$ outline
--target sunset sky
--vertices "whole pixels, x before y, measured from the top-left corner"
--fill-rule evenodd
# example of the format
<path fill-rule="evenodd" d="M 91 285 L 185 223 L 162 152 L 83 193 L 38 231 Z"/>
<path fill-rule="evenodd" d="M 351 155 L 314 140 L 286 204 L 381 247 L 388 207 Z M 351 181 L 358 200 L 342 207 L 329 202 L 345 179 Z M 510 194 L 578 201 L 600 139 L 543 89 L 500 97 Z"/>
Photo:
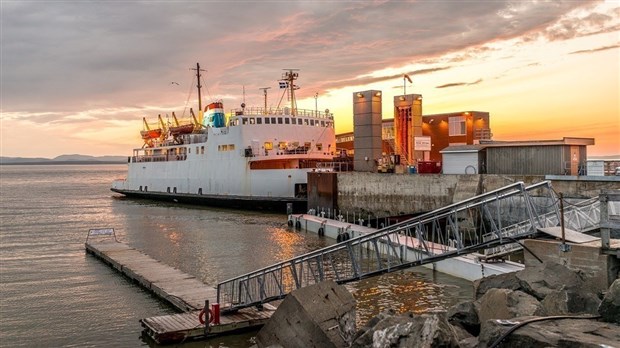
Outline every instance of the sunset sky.
<path fill-rule="evenodd" d="M 192 68 L 198 61 L 207 72 L 203 73 L 203 103 L 222 98 L 226 111 L 239 106 L 244 96 L 247 106 L 263 105 L 262 87 L 269 87 L 269 105 L 276 106 L 281 96 L 277 85 L 284 68 L 300 68 L 299 108 L 315 109 L 315 92 L 319 111 L 328 109 L 335 114 L 336 132 L 352 131 L 352 93 L 372 89 L 383 91 L 383 118 L 392 118 L 392 97 L 403 93 L 403 73 L 411 76 L 413 83 L 406 86 L 407 93 L 423 94 L 423 114 L 465 111 L 485 111 L 490 113 L 494 140 L 547 140 L 571 136 L 595 138 L 596 145 L 588 147 L 588 155 L 620 155 L 620 1 L 457 1 L 453 0 L 383 1 L 95 1 L 1 1 L 1 155 L 12 157 L 53 157 L 64 154 L 107 155 L 129 155 L 132 148 L 141 146 L 142 116 L 155 122 L 157 114 L 182 113 L 186 106 L 197 107 Z"/>

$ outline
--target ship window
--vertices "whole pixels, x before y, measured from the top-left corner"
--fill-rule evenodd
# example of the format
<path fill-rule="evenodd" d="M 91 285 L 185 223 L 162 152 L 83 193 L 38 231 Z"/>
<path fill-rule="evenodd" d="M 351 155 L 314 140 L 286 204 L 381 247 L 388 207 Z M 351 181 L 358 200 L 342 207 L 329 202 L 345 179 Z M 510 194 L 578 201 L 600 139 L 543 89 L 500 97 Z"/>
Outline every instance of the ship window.
<path fill-rule="evenodd" d="M 321 123 L 321 127 L 324 127 L 325 125 L 325 121 L 321 120 L 320 123 Z"/>
<path fill-rule="evenodd" d="M 276 124 L 276 118 L 275 117 L 271 117 L 271 122 L 272 124 Z"/>
<path fill-rule="evenodd" d="M 285 123 L 286 124 L 290 124 L 290 120 L 288 117 L 284 119 Z"/>
<path fill-rule="evenodd" d="M 281 150 L 285 150 L 287 147 L 287 143 L 285 142 L 279 142 L 279 149 Z"/>
<path fill-rule="evenodd" d="M 247 118 L 243 118 L 242 120 L 242 124 L 244 124 L 244 125 L 248 123 L 248 119 Z"/>
<path fill-rule="evenodd" d="M 204 154 L 204 146 L 201 146 L 201 154 Z"/>
<path fill-rule="evenodd" d="M 255 124 L 255 119 L 253 118 L 249 118 L 249 123 L 251 124 Z"/>
<path fill-rule="evenodd" d="M 229 144 L 228 146 L 228 150 L 231 151 L 233 151 L 235 149 L 235 145 L 233 144 Z"/>
<path fill-rule="evenodd" d="M 191 148 L 188 148 L 188 153 L 191 153 Z"/>
<path fill-rule="evenodd" d="M 315 121 L 314 120 L 310 120 L 310 125 L 313 126 L 314 126 Z"/>
<path fill-rule="evenodd" d="M 264 149 L 267 150 L 272 150 L 273 148 L 273 143 L 271 142 L 265 142 L 264 145 Z"/>
<path fill-rule="evenodd" d="M 282 124 L 283 122 L 282 117 L 278 117 L 278 124 Z"/>
<path fill-rule="evenodd" d="M 167 193 L 170 193 L 170 187 L 167 187 Z"/>
<path fill-rule="evenodd" d="M 322 143 L 317 143 L 316 145 L 316 149 L 319 151 L 322 151 Z"/>
<path fill-rule="evenodd" d="M 305 141 L 304 146 L 306 149 L 310 149 L 311 147 L 311 142 L 306 142 Z"/>
<path fill-rule="evenodd" d="M 310 124 L 309 123 L 308 119 L 304 119 L 304 124 L 306 125 Z"/>
<path fill-rule="evenodd" d="M 449 136 L 454 136 L 465 135 L 466 133 L 466 129 L 465 116 L 456 116 L 452 117 L 449 117 Z"/>
<path fill-rule="evenodd" d="M 302 125 L 302 121 L 303 122 L 301 118 L 298 118 L 297 120 L 297 124 L 300 125 Z"/>
<path fill-rule="evenodd" d="M 266 117 L 265 120 L 265 124 L 270 124 L 270 118 Z"/>
<path fill-rule="evenodd" d="M 261 119 L 260 117 L 256 119 L 257 123 L 256 121 L 257 124 L 262 124 L 262 117 Z"/>

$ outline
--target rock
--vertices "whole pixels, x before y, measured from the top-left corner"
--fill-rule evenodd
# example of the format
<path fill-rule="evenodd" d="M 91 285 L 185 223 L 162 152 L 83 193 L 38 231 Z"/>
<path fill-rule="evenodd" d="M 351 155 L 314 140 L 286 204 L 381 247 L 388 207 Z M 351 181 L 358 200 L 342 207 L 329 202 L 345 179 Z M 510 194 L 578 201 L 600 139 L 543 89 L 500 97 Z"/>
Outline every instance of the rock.
<path fill-rule="evenodd" d="M 453 325 L 452 326 L 456 334 L 456 337 L 459 342 L 465 339 L 470 338 L 475 336 L 473 335 L 466 330 L 459 326 Z"/>
<path fill-rule="evenodd" d="M 459 341 L 459 348 L 475 348 L 479 346 L 479 342 L 477 337 L 471 337 Z"/>
<path fill-rule="evenodd" d="M 598 314 L 598 310 L 601 300 L 594 294 L 577 290 L 555 290 L 547 295 L 541 302 L 541 304 L 546 314 L 550 316 L 558 315 L 577 314 Z"/>
<path fill-rule="evenodd" d="M 602 316 L 602 320 L 608 322 L 613 323 L 620 324 L 620 279 L 616 279 L 612 284 L 605 295 L 598 309 L 598 313 Z"/>
<path fill-rule="evenodd" d="M 541 267 L 529 267 L 516 273 L 516 277 L 520 284 L 521 289 L 525 292 L 541 300 L 554 291 L 562 289 L 595 293 L 586 282 L 586 278 L 583 272 L 571 270 L 565 266 L 557 263 L 550 262 Z"/>
<path fill-rule="evenodd" d="M 424 347 L 458 347 L 457 334 L 451 325 L 447 322 L 447 316 L 445 312 L 440 312 L 417 315 L 407 313 L 394 316 L 389 316 L 379 320 L 371 329 L 365 332 L 356 339 L 351 346 L 355 348 L 370 347 L 407 347 L 411 348 Z"/>
<path fill-rule="evenodd" d="M 564 319 L 560 320 L 548 320 L 529 323 L 515 330 L 502 341 L 500 348 L 545 347 L 569 347 L 573 348 L 606 347 L 616 346 L 620 341 L 620 326 L 613 324 L 584 319 Z M 490 320 L 482 323 L 479 341 L 479 347 L 488 347 L 496 342 L 511 326 L 503 325 L 496 320 Z M 523 317 L 510 320 L 516 322 L 541 318 Z"/>
<path fill-rule="evenodd" d="M 520 282 L 516 276 L 516 272 L 508 273 L 488 276 L 474 281 L 474 299 L 476 300 L 480 298 L 490 289 L 495 288 L 499 289 L 500 288 L 514 290 L 522 290 Z"/>
<path fill-rule="evenodd" d="M 448 317 L 448 321 L 451 325 L 462 328 L 474 336 L 478 336 L 480 329 L 480 323 L 477 312 L 475 303 L 471 301 L 465 301 L 458 304 L 450 308 L 447 313 Z"/>
<path fill-rule="evenodd" d="M 537 315 L 544 315 L 544 310 L 538 300 L 532 296 L 520 291 L 515 291 L 507 289 L 490 289 L 482 298 L 476 301 L 478 304 L 477 309 L 480 323 L 490 319 L 509 319 L 517 317 Z"/>
<path fill-rule="evenodd" d="M 327 281 L 301 288 L 290 293 L 280 305 L 267 323 L 258 333 L 256 337 L 256 343 L 259 348 L 273 346 L 296 347 L 344 347 L 349 345 L 355 332 L 355 300 L 345 287 L 337 284 L 333 281 Z"/>

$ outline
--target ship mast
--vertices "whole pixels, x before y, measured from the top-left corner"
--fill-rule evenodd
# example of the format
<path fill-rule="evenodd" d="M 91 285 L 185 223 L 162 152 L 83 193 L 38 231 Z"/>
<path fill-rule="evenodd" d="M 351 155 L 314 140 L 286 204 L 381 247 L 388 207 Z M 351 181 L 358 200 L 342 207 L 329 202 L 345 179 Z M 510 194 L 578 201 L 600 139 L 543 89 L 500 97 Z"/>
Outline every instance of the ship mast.
<path fill-rule="evenodd" d="M 199 110 L 202 111 L 201 92 L 201 79 L 200 81 L 201 76 L 200 72 L 203 71 L 207 71 L 205 70 L 200 68 L 200 66 L 198 62 L 196 65 L 196 68 L 190 68 L 190 70 L 195 70 L 196 72 L 197 80 L 198 98 Z"/>
<path fill-rule="evenodd" d="M 287 82 L 287 86 L 290 92 L 291 110 L 291 115 L 296 117 L 297 111 L 296 104 L 296 100 L 294 91 L 299 88 L 293 82 L 298 78 L 298 73 L 295 71 L 299 71 L 299 69 L 283 69 L 286 71 L 283 75 L 282 81 L 283 80 Z"/>

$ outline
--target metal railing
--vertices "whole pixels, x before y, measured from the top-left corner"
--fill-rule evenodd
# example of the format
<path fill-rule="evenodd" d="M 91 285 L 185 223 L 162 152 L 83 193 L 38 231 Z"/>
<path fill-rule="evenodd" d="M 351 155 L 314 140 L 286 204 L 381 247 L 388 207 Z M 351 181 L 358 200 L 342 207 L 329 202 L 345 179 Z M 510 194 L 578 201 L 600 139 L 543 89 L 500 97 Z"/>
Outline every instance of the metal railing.
<path fill-rule="evenodd" d="M 384 273 L 433 262 L 512 242 L 516 239 L 531 235 L 542 222 L 540 215 L 547 213 L 541 206 L 534 206 L 529 192 L 534 192 L 540 196 L 549 196 L 544 200 L 552 202 L 556 200 L 549 181 L 528 187 L 519 182 L 436 210 L 356 238 L 347 239 L 340 243 L 281 262 L 219 283 L 217 287 L 217 297 L 223 311 L 228 312 L 280 299 L 296 289 L 331 279 L 339 283 L 346 283 Z M 521 221 L 527 221 L 523 228 L 509 238 L 503 237 L 500 231 Z M 497 235 L 493 240 L 481 241 L 480 235 L 493 231 Z M 555 204 L 548 204 L 547 210 L 555 209 Z"/>
<path fill-rule="evenodd" d="M 564 211 L 564 222 L 565 228 L 580 232 L 587 232 L 596 229 L 600 226 L 600 203 L 597 196 L 577 203 L 566 205 Z M 551 211 L 539 215 L 539 222 L 538 227 L 547 227 L 560 226 L 560 212 L 558 206 L 558 198 L 553 202 L 547 204 L 553 205 Z M 517 243 L 511 243 L 484 250 L 484 257 L 488 259 L 501 256 L 522 249 L 521 245 Z M 531 229 L 533 225 L 528 221 L 523 221 L 501 230 L 500 233 L 503 237 L 511 237 L 521 234 L 523 230 Z M 482 240 L 486 241 L 494 239 L 497 234 L 496 232 L 484 234 Z M 539 205 L 534 203 L 535 208 Z"/>

